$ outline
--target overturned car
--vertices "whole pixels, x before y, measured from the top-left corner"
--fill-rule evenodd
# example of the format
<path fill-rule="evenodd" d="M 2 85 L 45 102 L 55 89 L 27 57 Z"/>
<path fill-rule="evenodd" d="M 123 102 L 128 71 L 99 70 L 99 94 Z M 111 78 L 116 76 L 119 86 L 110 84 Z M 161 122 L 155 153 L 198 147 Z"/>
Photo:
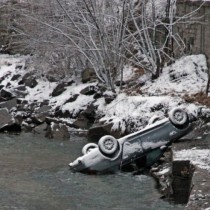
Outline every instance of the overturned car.
<path fill-rule="evenodd" d="M 196 120 L 196 117 L 179 108 L 175 108 L 168 113 L 168 118 L 163 118 L 163 119 L 156 117 L 151 119 L 148 124 L 145 128 L 141 130 L 118 139 L 117 139 L 112 136 L 108 135 L 104 136 L 99 140 L 98 145 L 93 143 L 89 143 L 84 146 L 82 150 L 83 156 L 79 157 L 73 162 L 69 164 L 70 169 L 75 172 L 94 173 L 100 173 L 113 172 L 120 169 L 124 166 L 134 162 L 138 162 L 140 160 L 144 157 L 147 166 L 150 166 L 156 162 L 173 142 L 187 134 L 192 130 L 193 126 L 192 122 Z"/>

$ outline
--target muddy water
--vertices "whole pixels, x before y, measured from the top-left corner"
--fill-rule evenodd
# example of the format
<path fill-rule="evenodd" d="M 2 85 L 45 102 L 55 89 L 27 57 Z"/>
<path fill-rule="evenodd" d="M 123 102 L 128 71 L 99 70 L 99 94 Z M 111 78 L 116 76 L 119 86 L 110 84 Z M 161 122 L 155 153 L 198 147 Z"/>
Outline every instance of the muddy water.
<path fill-rule="evenodd" d="M 174 206 L 160 199 L 160 195 L 155 188 L 155 184 L 152 178 L 145 176 L 134 176 L 129 173 L 119 173 L 111 175 L 90 176 L 78 173 L 71 173 L 68 168 L 68 163 L 76 158 L 80 153 L 82 147 L 85 143 L 85 139 L 72 137 L 70 141 L 49 140 L 29 133 L 23 133 L 19 135 L 14 135 L 0 134 L 0 209 L 7 210 L 13 209 L 16 210 L 97 210 L 148 210 L 156 210 L 183 209 L 183 206 Z"/>

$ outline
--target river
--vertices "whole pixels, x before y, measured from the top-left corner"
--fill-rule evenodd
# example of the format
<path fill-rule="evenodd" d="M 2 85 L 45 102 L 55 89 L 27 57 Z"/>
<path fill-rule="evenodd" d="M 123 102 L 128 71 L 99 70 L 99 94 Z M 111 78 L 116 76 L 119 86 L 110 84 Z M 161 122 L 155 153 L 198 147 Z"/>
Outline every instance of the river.
<path fill-rule="evenodd" d="M 171 204 L 161 199 L 161 196 L 155 186 L 154 180 L 150 177 L 142 175 L 133 176 L 131 173 L 120 173 L 109 175 L 88 175 L 77 173 L 72 173 L 68 168 L 68 163 L 72 161 L 81 154 L 81 150 L 87 139 L 80 137 L 71 137 L 70 141 L 49 140 L 36 134 L 28 133 L 22 133 L 18 135 L 4 134 L 0 134 L 0 209 L 7 210 L 75 210 L 157 210 L 184 209 L 184 207 Z"/>

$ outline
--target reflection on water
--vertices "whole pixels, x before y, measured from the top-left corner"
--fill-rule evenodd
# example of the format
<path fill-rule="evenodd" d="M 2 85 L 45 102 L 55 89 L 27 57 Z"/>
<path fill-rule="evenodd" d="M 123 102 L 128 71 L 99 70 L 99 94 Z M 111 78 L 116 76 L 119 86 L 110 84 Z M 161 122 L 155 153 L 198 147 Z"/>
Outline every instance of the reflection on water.
<path fill-rule="evenodd" d="M 25 133 L 18 135 L 13 135 L 1 134 L 0 143 L 0 209 L 8 210 L 12 209 L 21 210 L 68 210 L 91 210 L 95 209 L 106 210 L 150 210 L 179 209 L 183 209 L 183 206 L 174 206 L 160 199 L 160 195 L 155 188 L 155 184 L 152 178 L 145 176 L 134 176 L 129 173 L 119 173 L 111 175 L 96 175 L 92 176 L 83 174 L 70 172 L 68 168 L 68 163 L 72 161 L 81 154 L 81 148 L 85 143 L 85 139 L 76 137 L 72 137 L 70 141 L 49 140 L 36 135 Z"/>

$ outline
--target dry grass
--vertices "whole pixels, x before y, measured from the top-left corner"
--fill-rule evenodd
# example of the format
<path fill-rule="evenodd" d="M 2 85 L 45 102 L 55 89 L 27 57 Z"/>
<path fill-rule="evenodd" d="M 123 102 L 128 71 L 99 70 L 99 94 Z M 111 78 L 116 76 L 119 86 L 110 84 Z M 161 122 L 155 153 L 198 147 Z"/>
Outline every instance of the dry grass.
<path fill-rule="evenodd" d="M 210 108 L 210 97 L 208 96 L 203 92 L 201 92 L 191 95 L 187 95 L 187 94 L 183 97 L 186 102 L 189 103 L 196 103 L 196 102 L 201 104 L 204 105 L 209 106 Z"/>

